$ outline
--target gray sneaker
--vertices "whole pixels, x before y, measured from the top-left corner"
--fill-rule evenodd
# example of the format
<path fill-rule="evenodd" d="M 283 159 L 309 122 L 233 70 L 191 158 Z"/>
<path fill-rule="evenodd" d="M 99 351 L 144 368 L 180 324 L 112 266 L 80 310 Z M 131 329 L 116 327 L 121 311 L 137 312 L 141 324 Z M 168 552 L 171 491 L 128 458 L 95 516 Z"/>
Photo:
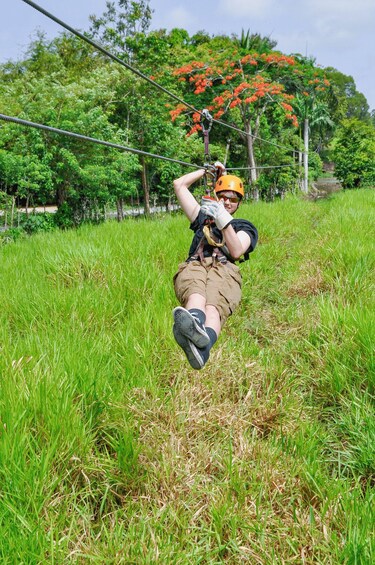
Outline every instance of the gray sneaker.
<path fill-rule="evenodd" d="M 173 311 L 175 325 L 179 332 L 189 340 L 197 347 L 202 348 L 206 347 L 210 343 L 210 339 L 206 331 L 189 311 L 182 307 L 176 307 Z"/>
<path fill-rule="evenodd" d="M 173 332 L 175 339 L 178 344 L 183 350 L 192 368 L 198 370 L 202 369 L 205 363 L 199 351 L 195 345 L 185 336 L 181 333 L 178 327 L 175 324 L 173 327 Z"/>

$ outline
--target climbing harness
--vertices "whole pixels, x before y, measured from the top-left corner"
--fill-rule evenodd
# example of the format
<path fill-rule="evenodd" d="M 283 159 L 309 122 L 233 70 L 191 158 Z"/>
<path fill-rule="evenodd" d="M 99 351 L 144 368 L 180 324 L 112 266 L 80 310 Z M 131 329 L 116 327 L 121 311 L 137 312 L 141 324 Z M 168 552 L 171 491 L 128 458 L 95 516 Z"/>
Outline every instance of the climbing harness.
<path fill-rule="evenodd" d="M 211 256 L 214 262 L 216 261 L 225 264 L 228 260 L 225 254 L 221 249 L 225 245 L 224 234 L 222 243 L 215 240 L 213 235 L 209 224 L 205 224 L 203 227 L 203 235 L 198 244 L 193 255 L 189 258 L 189 262 L 195 260 L 199 260 L 203 264 L 205 263 L 204 248 L 206 240 L 208 244 L 213 247 L 212 255 Z"/>
<path fill-rule="evenodd" d="M 206 223 L 203 228 L 203 232 L 204 234 L 208 244 L 214 247 L 223 247 L 225 243 L 223 234 L 223 241 L 221 242 L 216 241 L 214 238 L 213 233 L 212 235 L 211 224 L 214 222 L 209 222 L 211 223 Z"/>

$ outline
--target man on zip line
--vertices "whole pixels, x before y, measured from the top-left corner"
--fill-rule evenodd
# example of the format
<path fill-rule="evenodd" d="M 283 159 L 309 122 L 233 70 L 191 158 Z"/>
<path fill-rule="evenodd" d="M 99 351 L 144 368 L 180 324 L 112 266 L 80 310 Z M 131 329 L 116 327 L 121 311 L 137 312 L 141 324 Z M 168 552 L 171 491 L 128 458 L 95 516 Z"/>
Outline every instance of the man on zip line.
<path fill-rule="evenodd" d="M 225 167 L 218 161 L 215 165 L 217 181 L 213 189 L 218 200 L 203 196 L 200 206 L 188 188 L 205 175 L 206 171 L 202 169 L 188 173 L 173 182 L 175 192 L 182 209 L 190 222 L 190 228 L 194 233 L 187 260 L 179 266 L 173 280 L 176 297 L 181 305 L 173 310 L 174 321 L 173 332 L 176 341 L 183 350 L 191 366 L 197 370 L 202 369 L 209 359 L 210 350 L 215 343 L 226 320 L 234 311 L 241 299 L 241 276 L 239 268 L 235 263 L 242 255 L 246 261 L 257 244 L 258 232 L 254 225 L 246 220 L 231 217 L 238 209 L 244 194 L 243 182 L 236 176 L 226 174 Z"/>

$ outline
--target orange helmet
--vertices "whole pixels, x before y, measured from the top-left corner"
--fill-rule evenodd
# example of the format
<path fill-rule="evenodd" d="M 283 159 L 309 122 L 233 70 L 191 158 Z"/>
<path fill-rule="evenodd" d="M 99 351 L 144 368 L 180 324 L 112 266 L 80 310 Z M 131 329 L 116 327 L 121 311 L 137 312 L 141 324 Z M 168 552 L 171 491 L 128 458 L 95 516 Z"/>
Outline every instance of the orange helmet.
<path fill-rule="evenodd" d="M 222 175 L 217 181 L 214 189 L 215 193 L 218 193 L 226 190 L 230 190 L 236 192 L 242 197 L 244 197 L 244 188 L 242 180 L 238 177 L 233 175 Z"/>

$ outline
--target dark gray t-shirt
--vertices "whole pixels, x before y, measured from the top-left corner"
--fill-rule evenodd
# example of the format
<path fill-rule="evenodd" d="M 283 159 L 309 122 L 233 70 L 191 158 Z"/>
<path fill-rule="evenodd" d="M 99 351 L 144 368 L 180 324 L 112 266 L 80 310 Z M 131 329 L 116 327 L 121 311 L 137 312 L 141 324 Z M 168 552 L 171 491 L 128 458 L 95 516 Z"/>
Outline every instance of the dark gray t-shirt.
<path fill-rule="evenodd" d="M 244 254 L 244 259 L 247 260 L 250 253 L 254 250 L 258 240 L 258 232 L 255 226 L 250 222 L 246 220 L 234 218 L 230 223 L 235 231 L 236 232 L 243 231 L 249 235 L 251 243 L 248 249 Z M 194 255 L 203 237 L 204 237 L 203 228 L 207 219 L 206 215 L 200 211 L 197 217 L 190 225 L 190 229 L 195 233 L 189 251 L 189 258 Z M 211 224 L 211 229 L 215 239 L 220 243 L 222 240 L 222 232 L 213 224 Z M 203 249 L 203 254 L 206 258 L 212 256 L 214 248 L 205 241 Z M 233 258 L 227 258 L 233 262 Z"/>

